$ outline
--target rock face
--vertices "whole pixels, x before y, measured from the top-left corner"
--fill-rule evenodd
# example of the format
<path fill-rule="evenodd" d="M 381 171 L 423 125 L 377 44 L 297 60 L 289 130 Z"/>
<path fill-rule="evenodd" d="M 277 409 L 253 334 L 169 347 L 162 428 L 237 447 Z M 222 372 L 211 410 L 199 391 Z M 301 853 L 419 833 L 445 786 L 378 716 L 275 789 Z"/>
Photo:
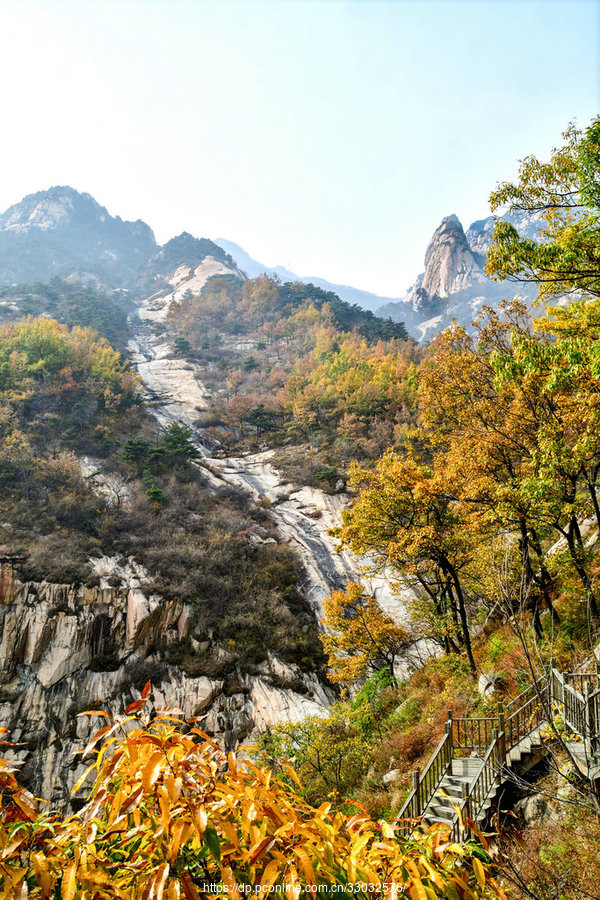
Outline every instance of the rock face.
<path fill-rule="evenodd" d="M 388 304 L 377 309 L 377 315 L 389 316 L 395 321 L 403 321 L 410 333 L 420 341 L 426 341 L 451 324 L 453 319 L 468 327 L 484 305 L 495 306 L 501 300 L 519 296 L 527 301 L 533 300 L 536 290 L 530 285 L 490 281 L 484 271 L 486 256 L 492 240 L 495 218 L 491 216 L 472 223 L 466 232 L 455 214 L 444 218 L 432 237 L 425 254 L 425 271 L 419 276 L 402 301 Z M 522 213 L 506 217 L 524 237 L 535 237 L 540 230 L 537 216 Z"/>
<path fill-rule="evenodd" d="M 30 195 L 0 215 L 0 283 L 44 281 L 56 275 L 65 275 L 74 270 L 95 275 L 116 286 L 126 286 L 133 280 L 156 252 L 157 246 L 151 228 L 142 221 L 128 222 L 112 216 L 87 193 L 80 193 L 69 187 L 59 186 Z"/>
<path fill-rule="evenodd" d="M 270 725 L 325 712 L 334 696 L 318 679 L 270 656 L 257 676 L 233 672 L 225 679 L 191 677 L 177 667 L 160 662 L 152 650 L 189 636 L 190 609 L 180 602 L 169 602 L 141 586 L 147 574 L 133 561 L 105 557 L 95 561 L 96 586 L 21 582 L 6 563 L 0 583 L 0 720 L 20 745 L 7 754 L 23 763 L 23 775 L 34 792 L 56 805 L 67 806 L 72 786 L 85 767 L 73 755 L 98 727 L 98 717 L 77 717 L 79 711 L 101 708 L 114 715 L 139 696 L 141 687 L 151 677 L 155 707 L 177 707 L 187 716 L 200 716 L 200 726 L 230 749 L 246 738 L 251 742 Z"/>
<path fill-rule="evenodd" d="M 196 266 L 209 255 L 240 277 L 244 277 L 227 254 L 210 240 L 195 238 L 185 232 L 161 247 L 157 245 L 151 228 L 141 220 L 132 222 L 113 216 L 91 196 L 67 186 L 58 186 L 27 196 L 0 215 L 0 284 L 46 281 L 55 276 L 66 277 L 71 275 L 93 279 L 100 286 L 140 291 L 157 276 L 170 276 L 181 265 Z"/>
<path fill-rule="evenodd" d="M 435 232 L 428 246 L 425 256 L 425 271 L 421 285 L 422 292 L 430 298 L 445 298 L 464 289 L 485 281 L 485 276 L 470 248 L 461 224 L 456 215 L 452 215 L 443 219 L 441 224 Z"/>

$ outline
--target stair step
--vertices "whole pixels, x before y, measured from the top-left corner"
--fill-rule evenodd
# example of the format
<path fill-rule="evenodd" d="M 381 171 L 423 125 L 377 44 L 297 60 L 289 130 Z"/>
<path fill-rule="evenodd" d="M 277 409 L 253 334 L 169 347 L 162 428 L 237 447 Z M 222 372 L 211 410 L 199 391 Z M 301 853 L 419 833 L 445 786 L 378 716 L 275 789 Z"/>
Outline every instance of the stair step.
<path fill-rule="evenodd" d="M 452 828 L 452 822 L 450 819 L 444 818 L 437 816 L 433 816 L 427 815 L 423 818 L 425 818 L 428 824 L 433 824 L 438 823 L 446 825 Z"/>
<path fill-rule="evenodd" d="M 432 805 L 437 805 L 449 809 L 453 809 L 456 804 L 456 801 L 460 798 L 450 797 L 446 797 L 436 794 L 431 798 L 430 803 Z"/>
<path fill-rule="evenodd" d="M 469 784 L 473 781 L 473 777 L 469 775 L 446 775 L 445 777 L 450 783 L 454 783 L 455 786 L 458 786 L 462 784 Z"/>
<path fill-rule="evenodd" d="M 447 794 L 451 797 L 455 799 L 460 799 L 464 796 L 462 785 L 451 784 L 442 782 L 441 789 Z"/>
<path fill-rule="evenodd" d="M 466 758 L 453 759 L 452 763 L 452 775 L 462 776 L 469 775 L 475 775 L 478 771 L 482 762 L 482 758 L 476 757 L 470 757 Z"/>
<path fill-rule="evenodd" d="M 433 803 L 431 803 L 425 812 L 426 817 L 433 816 L 444 818 L 450 820 L 455 813 L 454 807 L 441 805 Z"/>

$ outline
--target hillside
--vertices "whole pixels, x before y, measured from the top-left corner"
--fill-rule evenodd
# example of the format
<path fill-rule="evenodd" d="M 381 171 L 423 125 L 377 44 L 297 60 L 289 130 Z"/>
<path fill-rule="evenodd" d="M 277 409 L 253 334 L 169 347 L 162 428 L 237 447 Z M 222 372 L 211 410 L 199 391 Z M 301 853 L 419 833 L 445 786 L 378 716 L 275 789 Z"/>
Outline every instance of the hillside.
<path fill-rule="evenodd" d="M 183 291 L 184 282 L 156 329 L 171 345 L 173 355 L 192 362 L 210 396 L 198 420 L 207 433 L 227 454 L 261 446 L 279 447 L 278 460 L 292 481 L 316 486 L 328 484 L 330 489 L 345 476 L 351 457 L 374 458 L 385 448 L 411 419 L 412 387 L 416 349 L 402 325 L 380 318 L 312 285 L 285 283 L 263 276 L 241 282 L 227 277 L 210 279 L 197 295 Z"/>
<path fill-rule="evenodd" d="M 138 295 L 144 292 L 158 275 L 169 275 L 181 264 L 195 265 L 209 255 L 222 262 L 232 264 L 231 258 L 211 240 L 194 238 L 185 232 L 161 247 L 156 242 L 151 228 L 140 220 L 129 222 L 111 214 L 87 193 L 81 193 L 68 186 L 56 186 L 27 196 L 0 215 L 0 285 L 50 281 L 54 277 L 69 277 L 91 282 L 101 289 L 127 289 Z"/>
<path fill-rule="evenodd" d="M 250 279 L 224 251 L 184 233 L 150 256 L 131 293 L 78 275 L 4 287 L 0 294 L 0 528 L 0 712 L 9 761 L 0 775 L 6 800 L 0 820 L 0 890 L 76 896 L 74 886 L 94 882 L 91 860 L 135 895 L 144 876 L 146 892 L 197 895 L 206 876 L 253 885 L 260 862 L 261 878 L 286 880 L 290 853 L 297 859 L 296 884 L 350 884 L 364 852 L 377 877 L 397 859 L 400 880 L 429 896 L 503 896 L 500 880 L 519 898 L 589 897 L 597 879 L 600 748 L 600 450 L 599 120 L 582 133 L 571 127 L 548 163 L 527 158 L 515 183 L 497 187 L 491 208 L 510 207 L 498 224 L 477 222 L 466 234 L 456 216 L 445 218 L 426 251 L 426 270 L 410 294 L 413 313 L 442 321 L 459 297 L 476 310 L 491 273 L 505 286 L 522 280 L 540 295 L 537 318 L 516 298 L 482 310 L 472 325 L 456 321 L 423 348 L 397 325 L 316 286 L 262 275 Z M 63 218 L 57 207 L 34 204 L 28 214 L 37 230 L 53 232 Z M 40 814 L 36 795 L 74 818 Z M 25 207 L 9 226 L 28 230 Z M 94 793 L 91 806 L 76 793 L 87 784 Z M 452 874 L 436 872 L 449 852 Z M 246 768 L 227 752 L 250 755 Z M 84 757 L 102 747 L 95 767 Z"/>

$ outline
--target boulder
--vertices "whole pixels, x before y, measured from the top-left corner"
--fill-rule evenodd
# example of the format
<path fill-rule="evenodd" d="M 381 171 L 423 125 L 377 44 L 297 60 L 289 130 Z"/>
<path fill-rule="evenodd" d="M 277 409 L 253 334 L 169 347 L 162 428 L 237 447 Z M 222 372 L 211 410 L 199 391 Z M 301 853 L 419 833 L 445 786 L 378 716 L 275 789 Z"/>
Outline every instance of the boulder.
<path fill-rule="evenodd" d="M 516 813 L 520 813 L 525 826 L 540 825 L 546 823 L 551 823 L 559 821 L 559 816 L 556 811 L 546 797 L 540 793 L 536 793 L 523 798 L 516 803 L 514 808 Z"/>
<path fill-rule="evenodd" d="M 478 690 L 481 695 L 485 697 L 492 696 L 495 692 L 495 685 L 498 677 L 494 674 L 481 674 L 478 681 Z"/>
<path fill-rule="evenodd" d="M 383 775 L 382 782 L 384 786 L 388 787 L 397 783 L 401 779 L 403 774 L 402 770 L 398 769 L 392 769 Z"/>

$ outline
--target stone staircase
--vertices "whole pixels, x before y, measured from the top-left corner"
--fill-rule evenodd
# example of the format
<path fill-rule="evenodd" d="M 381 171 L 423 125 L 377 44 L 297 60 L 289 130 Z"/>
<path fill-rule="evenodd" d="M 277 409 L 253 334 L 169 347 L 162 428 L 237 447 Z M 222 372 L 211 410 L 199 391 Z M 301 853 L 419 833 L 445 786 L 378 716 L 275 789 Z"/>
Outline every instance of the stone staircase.
<path fill-rule="evenodd" d="M 501 787 L 539 762 L 547 751 L 543 739 L 544 730 L 552 738 L 552 726 L 560 717 L 564 745 L 581 772 L 596 786 L 600 781 L 600 676 L 596 673 L 561 673 L 552 667 L 514 699 L 499 707 L 496 717 L 454 718 L 450 709 L 443 737 L 423 772 L 415 770 L 412 777 L 412 789 L 396 820 L 408 834 L 420 825 L 442 824 L 449 827 L 453 839 L 459 841 L 468 838 L 476 830 L 485 827 Z"/>

